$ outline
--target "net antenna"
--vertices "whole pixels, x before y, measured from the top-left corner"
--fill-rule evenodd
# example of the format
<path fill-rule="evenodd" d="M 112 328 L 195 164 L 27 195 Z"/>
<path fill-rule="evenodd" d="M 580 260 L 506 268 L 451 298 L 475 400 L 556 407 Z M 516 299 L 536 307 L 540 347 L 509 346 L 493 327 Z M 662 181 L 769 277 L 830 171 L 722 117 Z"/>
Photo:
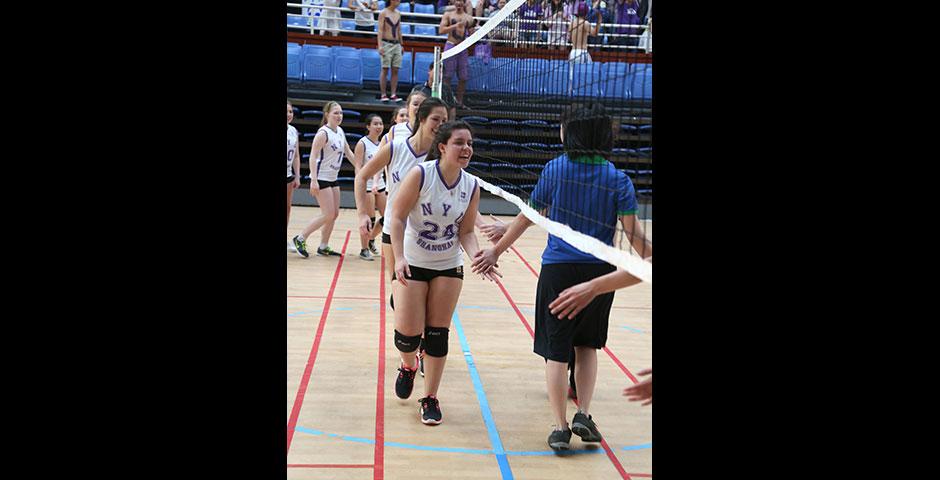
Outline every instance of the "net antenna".
<path fill-rule="evenodd" d="M 441 50 L 439 46 L 434 46 L 434 57 L 433 61 L 434 69 L 434 74 L 432 80 L 432 85 L 431 94 L 433 98 L 441 99 L 442 67 Z"/>

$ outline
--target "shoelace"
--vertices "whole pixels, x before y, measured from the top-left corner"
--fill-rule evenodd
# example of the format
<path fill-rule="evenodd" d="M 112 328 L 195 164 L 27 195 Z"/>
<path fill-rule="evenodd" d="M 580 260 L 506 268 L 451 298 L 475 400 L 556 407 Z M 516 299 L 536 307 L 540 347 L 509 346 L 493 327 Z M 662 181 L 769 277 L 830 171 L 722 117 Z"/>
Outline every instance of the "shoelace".
<path fill-rule="evenodd" d="M 407 373 L 408 376 L 413 378 L 415 374 L 415 371 L 406 369 L 407 368 L 401 367 L 397 370 L 399 370 L 399 378 L 403 378 Z"/>
<path fill-rule="evenodd" d="M 426 411 L 430 409 L 432 405 L 437 409 L 438 401 L 436 398 L 426 397 L 419 400 L 424 411 Z"/>

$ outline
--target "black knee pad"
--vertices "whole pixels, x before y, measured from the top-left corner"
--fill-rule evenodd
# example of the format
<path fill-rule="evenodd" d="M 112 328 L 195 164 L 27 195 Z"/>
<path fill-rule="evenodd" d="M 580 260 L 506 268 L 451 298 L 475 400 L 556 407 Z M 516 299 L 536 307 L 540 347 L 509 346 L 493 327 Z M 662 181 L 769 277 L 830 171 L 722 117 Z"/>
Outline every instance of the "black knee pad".
<path fill-rule="evenodd" d="M 433 357 L 443 357 L 447 355 L 448 351 L 448 347 L 449 329 L 441 327 L 426 327 L 424 337 L 425 353 Z"/>
<path fill-rule="evenodd" d="M 380 217 L 378 221 L 380 225 L 384 226 L 384 216 L 382 217 Z"/>
<path fill-rule="evenodd" d="M 395 329 L 395 346 L 401 351 L 406 353 L 413 352 L 418 349 L 421 338 L 421 335 L 411 336 L 405 336 Z"/>
<path fill-rule="evenodd" d="M 371 230 L 375 225 L 375 217 L 370 217 L 370 225 L 369 229 Z"/>

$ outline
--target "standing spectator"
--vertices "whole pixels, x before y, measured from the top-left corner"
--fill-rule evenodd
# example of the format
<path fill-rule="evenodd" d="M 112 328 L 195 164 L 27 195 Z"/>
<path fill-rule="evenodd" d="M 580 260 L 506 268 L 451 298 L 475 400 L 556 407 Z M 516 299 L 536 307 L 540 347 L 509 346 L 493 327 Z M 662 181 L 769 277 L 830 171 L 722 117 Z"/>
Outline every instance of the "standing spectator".
<path fill-rule="evenodd" d="M 545 5 L 544 17 L 546 21 L 542 24 L 544 28 L 548 30 L 548 37 L 549 49 L 562 48 L 567 42 L 568 25 L 571 14 L 571 7 L 562 0 L 548 0 Z"/>
<path fill-rule="evenodd" d="M 613 13 L 608 7 L 608 2 L 604 0 L 593 0 L 586 17 L 588 21 L 597 24 L 608 24 L 613 23 Z M 602 38 L 596 34 L 588 36 L 588 43 L 591 45 L 601 45 L 603 42 Z M 602 26 L 600 32 L 607 34 L 611 31 L 610 27 Z"/>
<path fill-rule="evenodd" d="M 338 10 L 330 9 L 322 9 L 320 15 L 320 35 L 325 35 L 325 31 L 329 31 L 332 36 L 337 36 L 340 25 L 340 13 Z M 327 7 L 340 7 L 340 0 L 323 0 L 323 5 Z"/>
<path fill-rule="evenodd" d="M 586 20 L 588 9 L 586 3 L 579 3 L 576 15 L 570 22 L 569 29 L 572 45 L 572 49 L 569 55 L 569 61 L 572 63 L 591 63 L 592 59 L 587 48 L 588 38 L 589 34 L 597 35 L 599 26 L 599 22 L 593 25 Z"/>
<path fill-rule="evenodd" d="M 374 32 L 375 16 L 375 12 L 378 11 L 378 5 L 376 0 L 349 0 L 349 8 L 355 11 L 355 30 L 359 32 Z M 370 35 L 358 33 L 354 36 L 361 37 L 367 37 Z"/>
<path fill-rule="evenodd" d="M 448 38 L 444 48 L 445 52 L 463 41 L 469 34 L 470 29 L 476 25 L 477 21 L 467 13 L 465 0 L 454 0 L 455 11 L 449 11 L 443 14 L 439 27 L 439 34 L 447 34 Z M 458 106 L 464 108 L 463 104 L 466 82 L 469 76 L 469 51 L 465 49 L 456 55 L 444 60 L 444 82 L 451 84 L 455 73 L 458 78 L 458 84 L 456 96 Z"/>
<path fill-rule="evenodd" d="M 401 15 L 397 10 L 401 0 L 389 0 L 386 6 L 379 15 L 379 29 L 377 37 L 377 49 L 381 57 L 380 90 L 382 102 L 393 101 L 397 102 L 401 100 L 397 95 L 398 71 L 402 62 L 402 44 L 403 39 L 401 25 Z M 391 67 L 391 97 L 386 96 L 386 74 Z"/>
<path fill-rule="evenodd" d="M 520 36 L 519 40 L 525 43 L 529 43 L 537 41 L 539 36 L 538 26 L 543 17 L 543 7 L 535 0 L 527 0 L 525 4 L 521 5 L 517 10 L 518 15 L 520 19 L 520 24 L 519 28 Z"/>
<path fill-rule="evenodd" d="M 642 27 L 633 27 L 629 25 L 642 25 L 643 23 L 637 12 L 639 5 L 637 0 L 616 0 L 615 7 L 615 23 L 619 25 L 615 29 L 615 33 L 623 35 L 637 35 L 641 33 Z M 611 44 L 619 45 L 634 46 L 638 43 L 636 37 L 631 37 L 620 36 L 616 37 L 612 37 Z"/>

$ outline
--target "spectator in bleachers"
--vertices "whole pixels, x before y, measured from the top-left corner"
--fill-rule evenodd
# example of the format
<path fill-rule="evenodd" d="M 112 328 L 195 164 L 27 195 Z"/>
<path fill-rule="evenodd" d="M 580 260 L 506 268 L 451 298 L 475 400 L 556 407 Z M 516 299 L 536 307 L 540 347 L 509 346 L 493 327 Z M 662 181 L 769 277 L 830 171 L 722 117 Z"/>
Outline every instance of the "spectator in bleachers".
<path fill-rule="evenodd" d="M 525 4 L 521 5 L 517 10 L 520 20 L 529 20 L 520 22 L 519 31 L 520 35 L 518 39 L 526 43 L 538 41 L 540 35 L 538 22 L 542 20 L 543 16 L 543 10 L 541 4 L 534 0 L 527 0 Z"/>
<path fill-rule="evenodd" d="M 548 37 L 549 49 L 562 48 L 567 42 L 567 37 L 569 22 L 571 16 L 571 5 L 561 0 L 547 0 L 544 9 L 544 15 L 545 21 L 542 25 L 548 32 Z"/>
<path fill-rule="evenodd" d="M 615 32 L 622 35 L 627 34 L 636 35 L 641 33 L 643 27 L 632 27 L 629 25 L 644 25 L 637 12 L 639 5 L 637 0 L 615 0 L 615 14 L 614 21 L 619 26 L 615 28 Z M 609 43 L 619 45 L 636 46 L 638 38 L 634 37 L 628 37 L 621 36 L 617 37 L 612 37 Z"/>
<path fill-rule="evenodd" d="M 320 35 L 325 35 L 328 30 L 332 36 L 336 36 L 339 34 L 338 30 L 340 27 L 340 13 L 338 10 L 328 9 L 322 9 L 320 15 Z M 341 2 L 338 0 L 323 0 L 324 6 L 331 7 L 339 7 Z"/>
<path fill-rule="evenodd" d="M 375 21 L 375 12 L 378 11 L 378 5 L 376 0 L 349 0 L 349 8 L 355 11 L 355 30 L 361 32 L 373 32 Z M 358 33 L 354 36 L 361 37 L 368 37 L 368 34 Z"/>
<path fill-rule="evenodd" d="M 608 24 L 613 23 L 613 13 L 608 7 L 608 2 L 604 0 L 593 0 L 593 2 L 589 8 L 587 18 L 588 21 L 597 24 Z M 599 45 L 603 43 L 603 39 L 597 34 L 588 36 L 588 43 L 592 45 Z M 610 27 L 601 27 L 600 33 L 610 33 Z"/>
<path fill-rule="evenodd" d="M 459 44 L 470 34 L 470 30 L 476 25 L 477 21 L 467 13 L 465 0 L 454 0 L 455 10 L 444 13 L 439 26 L 439 34 L 447 34 L 448 38 L 444 48 L 445 52 Z M 458 84 L 456 97 L 459 107 L 464 108 L 463 102 L 466 83 L 469 75 L 469 51 L 465 49 L 456 55 L 444 60 L 444 83 L 451 84 L 455 73 L 458 79 Z"/>
<path fill-rule="evenodd" d="M 386 6 L 379 15 L 379 31 L 377 37 L 377 49 L 381 57 L 380 90 L 382 102 L 393 101 L 397 102 L 402 100 L 397 96 L 398 72 L 402 62 L 402 41 L 401 14 L 396 10 L 401 0 L 389 0 Z M 391 97 L 386 96 L 386 75 L 391 67 Z"/>
<path fill-rule="evenodd" d="M 587 48 L 588 40 L 588 36 L 592 34 L 597 36 L 600 23 L 598 22 L 593 25 L 587 21 L 588 6 L 584 3 L 580 3 L 576 13 L 569 26 L 569 32 L 572 44 L 572 49 L 569 55 L 569 61 L 572 63 L 591 63 L 592 59 Z"/>

